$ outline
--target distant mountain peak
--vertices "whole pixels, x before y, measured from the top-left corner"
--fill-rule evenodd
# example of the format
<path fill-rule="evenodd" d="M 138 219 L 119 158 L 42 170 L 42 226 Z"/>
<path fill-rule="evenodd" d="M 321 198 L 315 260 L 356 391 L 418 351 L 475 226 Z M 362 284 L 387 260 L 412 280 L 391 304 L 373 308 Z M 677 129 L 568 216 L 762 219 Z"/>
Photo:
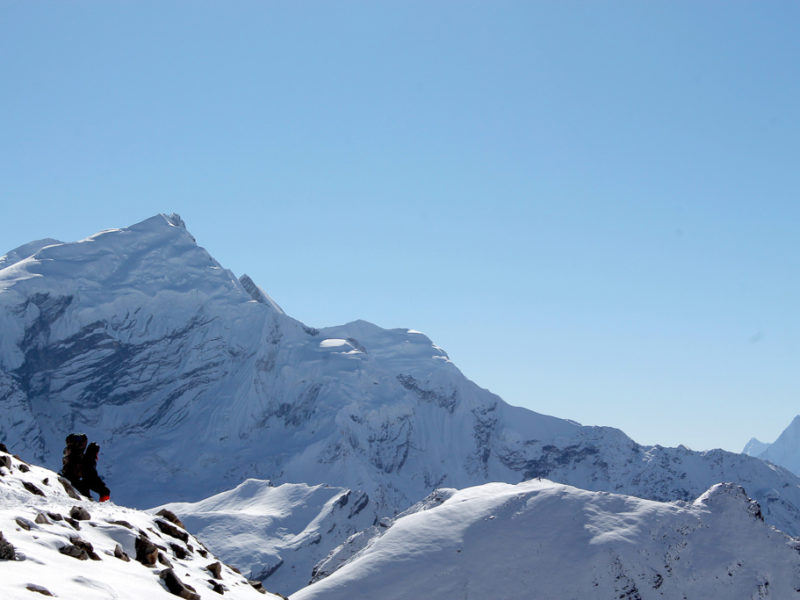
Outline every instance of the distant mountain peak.
<path fill-rule="evenodd" d="M 581 425 L 510 405 L 465 377 L 432 340 L 412 329 L 388 329 L 363 321 L 312 330 L 282 312 L 248 276 L 238 278 L 195 242 L 178 216 L 161 214 L 126 228 L 106 230 L 78 242 L 45 246 L 19 264 L 0 271 L 0 438 L 19 446 L 20 451 L 55 466 L 59 464 L 66 434 L 82 430 L 104 448 L 101 468 L 117 498 L 144 506 L 205 497 L 236 485 L 249 477 L 284 483 L 324 484 L 365 491 L 377 513 L 395 514 L 440 487 L 461 488 L 490 481 L 515 482 L 543 477 L 589 489 L 619 491 L 656 500 L 690 500 L 719 481 L 735 481 L 761 500 L 767 522 L 790 533 L 800 533 L 800 481 L 785 470 L 774 468 L 755 458 L 732 453 L 640 446 L 619 430 Z"/>
<path fill-rule="evenodd" d="M 772 444 L 763 443 L 753 437 L 744 448 L 743 453 L 757 457 L 785 468 L 800 476 L 800 415 L 797 415 Z"/>
<path fill-rule="evenodd" d="M 770 444 L 761 441 L 754 437 L 747 442 L 741 453 L 751 456 L 757 457 L 762 453 L 768 448 Z"/>

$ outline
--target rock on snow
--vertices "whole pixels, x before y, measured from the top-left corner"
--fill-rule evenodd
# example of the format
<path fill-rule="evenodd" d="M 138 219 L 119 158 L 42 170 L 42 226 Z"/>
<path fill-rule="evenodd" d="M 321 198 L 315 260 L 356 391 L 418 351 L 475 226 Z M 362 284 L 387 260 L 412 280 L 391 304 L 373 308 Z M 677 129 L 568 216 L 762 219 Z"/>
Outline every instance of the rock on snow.
<path fill-rule="evenodd" d="M 280 600 L 278 595 L 260 593 L 241 575 L 223 564 L 210 569 L 218 560 L 200 541 L 164 516 L 152 515 L 109 502 L 100 504 L 85 499 L 75 500 L 53 471 L 30 464 L 0 449 L 0 596 L 5 600 L 32 600 L 32 592 L 70 599 L 169 600 L 179 594 L 188 599 L 205 599 L 220 598 L 220 591 L 227 598 Z"/>

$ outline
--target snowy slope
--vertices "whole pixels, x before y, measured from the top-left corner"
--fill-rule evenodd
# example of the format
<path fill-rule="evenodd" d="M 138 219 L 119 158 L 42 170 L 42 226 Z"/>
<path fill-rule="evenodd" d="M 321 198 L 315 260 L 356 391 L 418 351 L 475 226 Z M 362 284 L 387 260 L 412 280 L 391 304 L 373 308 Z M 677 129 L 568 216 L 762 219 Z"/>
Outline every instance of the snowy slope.
<path fill-rule="evenodd" d="M 741 488 L 732 484 L 717 484 L 693 502 L 662 503 L 602 492 L 589 492 L 543 480 L 514 484 L 492 483 L 459 491 L 447 490 L 443 498 L 395 521 L 339 570 L 291 596 L 291 600 L 350 600 L 354 598 L 380 598 L 384 600 L 417 600 L 421 598 L 462 598 L 515 600 L 656 599 L 751 600 L 755 598 L 800 598 L 800 543 L 762 522 L 757 504 L 749 499 Z"/>
<path fill-rule="evenodd" d="M 321 560 L 343 540 L 370 526 L 376 519 L 375 508 L 364 493 L 324 485 L 284 484 L 273 487 L 268 481 L 249 479 L 233 489 L 196 503 L 170 503 L 151 512 L 165 508 L 179 515 L 186 527 L 204 540 L 209 549 L 229 563 L 235 565 L 250 579 L 261 580 L 268 589 L 287 595 L 309 581 L 314 565 Z"/>
<path fill-rule="evenodd" d="M 798 414 L 772 445 L 759 442 L 755 438 L 750 441 L 743 451 L 743 453 L 758 457 L 774 464 L 782 466 L 796 474 L 800 475 L 800 416 Z"/>
<path fill-rule="evenodd" d="M 237 486 L 247 478 L 267 479 L 274 483 L 326 484 L 367 493 L 375 514 L 393 515 L 440 487 L 462 488 L 491 481 L 515 482 L 542 476 L 587 489 L 617 492 L 658 500 L 692 499 L 719 481 L 736 481 L 762 504 L 765 519 L 789 533 L 800 534 L 800 478 L 751 457 L 719 451 L 697 453 L 684 448 L 641 447 L 617 429 L 581 425 L 509 405 L 464 377 L 442 349 L 421 333 L 405 329 L 387 330 L 363 321 L 316 330 L 291 318 L 249 278 L 238 279 L 198 246 L 177 215 L 159 215 L 127 228 L 107 230 L 75 243 L 36 242 L 1 258 L 0 265 L 0 408 L 0 437 L 42 463 L 58 468 L 66 433 L 80 430 L 102 445 L 100 468 L 116 501 L 146 507 L 177 501 L 195 501 Z M 294 583 L 303 585 L 310 574 L 303 574 Z"/>
<path fill-rule="evenodd" d="M 753 436 L 747 443 L 742 451 L 745 455 L 757 457 L 767 449 L 771 445 L 768 443 L 762 442 Z"/>
<path fill-rule="evenodd" d="M 217 574 L 207 568 L 219 560 L 206 550 L 203 544 L 169 519 L 116 505 L 111 502 L 100 504 L 71 497 L 55 472 L 28 463 L 0 449 L 0 596 L 5 600 L 30 599 L 45 591 L 57 597 L 87 600 L 129 599 L 134 600 L 176 598 L 176 593 L 168 591 L 166 574 L 170 570 L 183 586 L 192 586 L 184 588 L 186 598 L 220 598 L 220 591 L 228 598 L 280 598 L 271 594 L 264 595 L 252 587 L 245 578 L 221 563 Z M 153 565 L 148 566 L 137 560 L 137 538 L 146 538 L 159 557 Z"/>

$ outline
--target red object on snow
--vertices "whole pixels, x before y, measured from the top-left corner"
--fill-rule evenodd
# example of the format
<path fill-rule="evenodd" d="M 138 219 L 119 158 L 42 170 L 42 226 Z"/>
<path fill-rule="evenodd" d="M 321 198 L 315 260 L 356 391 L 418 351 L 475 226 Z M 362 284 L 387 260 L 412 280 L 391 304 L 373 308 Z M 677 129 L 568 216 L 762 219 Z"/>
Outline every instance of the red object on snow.
<path fill-rule="evenodd" d="M 104 495 L 106 496 L 102 496 L 99 498 L 99 502 L 104 502 L 109 500 L 110 499 L 110 495 Z"/>

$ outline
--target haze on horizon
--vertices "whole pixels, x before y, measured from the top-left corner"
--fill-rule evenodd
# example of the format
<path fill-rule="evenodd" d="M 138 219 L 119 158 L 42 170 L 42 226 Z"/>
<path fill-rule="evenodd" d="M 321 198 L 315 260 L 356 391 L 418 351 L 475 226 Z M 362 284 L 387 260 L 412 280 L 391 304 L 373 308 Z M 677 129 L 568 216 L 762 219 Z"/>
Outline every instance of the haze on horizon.
<path fill-rule="evenodd" d="M 43 236 L 73 241 L 107 228 L 128 226 L 160 212 L 178 212 L 200 244 L 235 274 L 247 273 L 292 316 L 317 327 L 363 318 L 381 326 L 417 328 L 430 336 L 468 377 L 513 404 L 587 424 L 616 426 L 641 443 L 740 450 L 752 435 L 771 443 L 798 412 L 800 205 L 797 201 L 800 149 L 800 7 L 790 2 L 727 5 L 705 2 L 522 3 L 250 3 L 175 2 L 109 3 L 5 2 L 0 9 L 3 140 L 0 146 L 0 254 Z"/>

